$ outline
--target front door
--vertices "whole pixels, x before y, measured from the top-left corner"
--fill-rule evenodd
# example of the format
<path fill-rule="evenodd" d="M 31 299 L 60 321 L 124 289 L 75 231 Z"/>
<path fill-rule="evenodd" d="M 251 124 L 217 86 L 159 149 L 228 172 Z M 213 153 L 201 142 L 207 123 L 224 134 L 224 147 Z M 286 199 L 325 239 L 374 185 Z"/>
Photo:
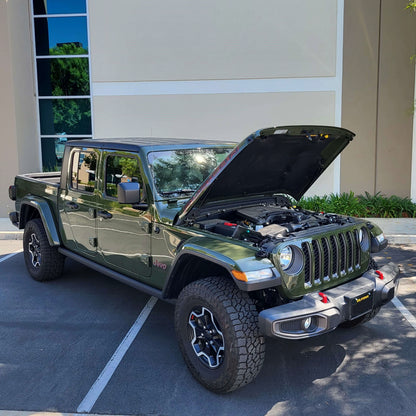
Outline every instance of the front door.
<path fill-rule="evenodd" d="M 117 185 L 121 182 L 139 182 L 141 187 L 142 201 L 144 203 L 143 176 L 139 158 L 133 154 L 121 152 L 105 152 L 103 156 L 103 189 L 97 205 L 97 220 L 98 248 L 103 264 L 122 273 L 140 280 L 145 280 L 151 275 L 150 254 L 152 217 L 147 209 L 138 209 L 129 204 L 120 204 L 117 200 Z"/>

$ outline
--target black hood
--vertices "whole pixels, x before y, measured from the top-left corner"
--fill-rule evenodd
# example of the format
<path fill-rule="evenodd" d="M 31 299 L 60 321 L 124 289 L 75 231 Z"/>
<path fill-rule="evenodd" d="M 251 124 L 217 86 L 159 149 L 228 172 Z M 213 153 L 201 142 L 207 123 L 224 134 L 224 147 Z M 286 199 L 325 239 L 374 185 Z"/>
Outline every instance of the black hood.
<path fill-rule="evenodd" d="M 231 153 L 203 183 L 186 204 L 179 216 L 180 223 L 192 212 L 196 215 L 196 211 L 213 202 L 258 195 L 288 194 L 298 201 L 354 137 L 354 133 L 342 128 L 322 126 L 284 126 L 262 129 L 252 134 L 235 147 Z"/>

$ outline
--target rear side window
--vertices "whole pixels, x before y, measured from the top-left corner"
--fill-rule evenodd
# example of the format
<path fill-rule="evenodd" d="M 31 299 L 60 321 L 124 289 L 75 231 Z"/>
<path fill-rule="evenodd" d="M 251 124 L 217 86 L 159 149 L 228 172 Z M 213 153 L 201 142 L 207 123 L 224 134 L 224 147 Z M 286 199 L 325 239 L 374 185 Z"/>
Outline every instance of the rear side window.
<path fill-rule="evenodd" d="M 117 184 L 125 182 L 135 182 L 140 184 L 142 194 L 143 190 L 143 182 L 139 166 L 139 162 L 136 158 L 127 156 L 117 155 L 111 155 L 107 157 L 105 166 L 106 172 L 105 192 L 107 196 L 117 198 Z M 140 199 L 143 200 L 143 194 Z"/>
<path fill-rule="evenodd" d="M 97 160 L 97 155 L 92 149 L 83 149 L 78 151 L 74 151 L 72 155 L 70 169 L 71 167 L 71 176 L 70 189 L 86 192 L 93 193 L 95 188 Z"/>

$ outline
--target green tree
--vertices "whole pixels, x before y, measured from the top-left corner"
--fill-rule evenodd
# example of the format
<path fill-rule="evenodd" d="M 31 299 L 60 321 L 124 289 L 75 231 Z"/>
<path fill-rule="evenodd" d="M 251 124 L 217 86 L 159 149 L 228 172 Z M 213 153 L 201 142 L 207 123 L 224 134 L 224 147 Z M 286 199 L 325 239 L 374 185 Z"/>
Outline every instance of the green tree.
<path fill-rule="evenodd" d="M 90 95 L 89 78 L 89 69 L 88 58 L 73 57 L 73 58 L 51 59 L 51 75 L 52 95 L 55 96 L 82 95 Z M 83 48 L 71 43 L 55 47 L 49 50 L 51 55 L 80 55 L 85 54 L 88 52 Z"/>
<path fill-rule="evenodd" d="M 75 58 L 61 58 L 51 59 L 51 72 L 50 76 L 52 92 L 51 96 L 67 96 L 76 95 L 81 96 L 90 94 L 89 73 L 89 69 L 88 58 L 73 57 Z M 54 127 L 56 132 L 65 132 L 69 134 L 91 134 L 91 112 L 90 101 L 86 99 L 53 100 L 53 117 Z M 67 43 L 50 49 L 50 55 L 82 55 L 88 53 L 86 49 L 81 47 L 74 43 Z"/>

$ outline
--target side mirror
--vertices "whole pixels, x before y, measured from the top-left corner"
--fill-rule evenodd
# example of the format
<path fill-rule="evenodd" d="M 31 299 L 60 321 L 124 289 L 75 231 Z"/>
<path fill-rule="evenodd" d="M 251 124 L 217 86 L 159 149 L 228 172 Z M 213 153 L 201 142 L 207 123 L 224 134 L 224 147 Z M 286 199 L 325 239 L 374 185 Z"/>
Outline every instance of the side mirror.
<path fill-rule="evenodd" d="M 133 182 L 125 182 L 117 184 L 117 188 L 118 202 L 122 204 L 138 204 L 140 201 L 140 184 Z"/>

